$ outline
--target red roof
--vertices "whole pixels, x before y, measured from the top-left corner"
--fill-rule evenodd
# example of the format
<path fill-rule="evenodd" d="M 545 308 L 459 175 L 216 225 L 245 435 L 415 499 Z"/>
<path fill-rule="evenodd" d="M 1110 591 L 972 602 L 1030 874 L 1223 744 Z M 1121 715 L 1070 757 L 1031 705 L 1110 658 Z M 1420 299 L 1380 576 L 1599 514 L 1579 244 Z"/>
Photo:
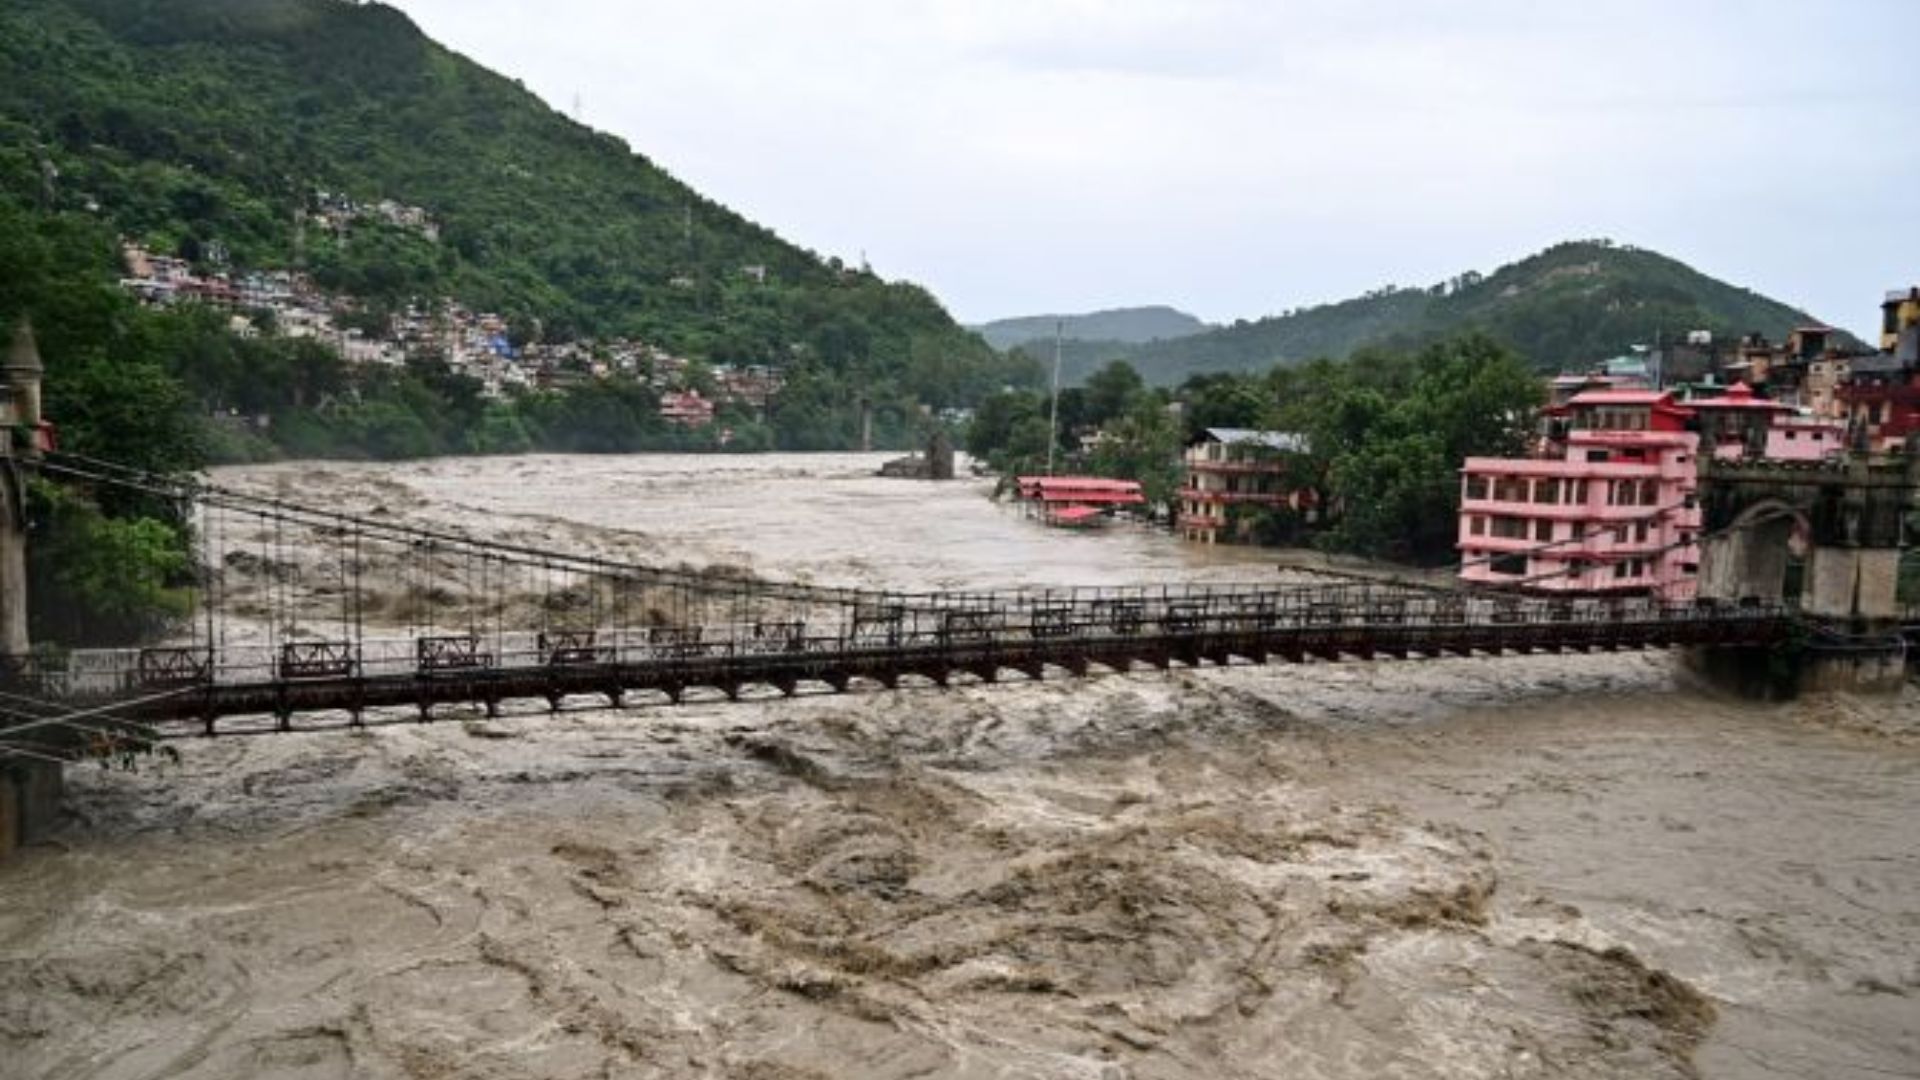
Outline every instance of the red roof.
<path fill-rule="evenodd" d="M 1770 411 L 1793 412 L 1792 407 L 1771 400 L 1756 397 L 1750 386 L 1744 382 L 1735 382 L 1721 397 L 1697 399 L 1688 402 L 1688 406 L 1695 409 L 1750 409 Z"/>
<path fill-rule="evenodd" d="M 1632 389 L 1597 389 L 1579 393 L 1569 400 L 1568 405 L 1618 404 L 1635 404 L 1652 405 L 1671 402 L 1671 393 L 1663 391 Z"/>
<path fill-rule="evenodd" d="M 1138 481 L 1076 476 L 1041 477 L 1017 477 L 1021 497 L 1049 503 L 1059 502 L 1110 505 L 1138 504 L 1146 502 Z"/>
<path fill-rule="evenodd" d="M 1091 506 L 1074 505 L 1050 510 L 1049 515 L 1052 520 L 1068 523 L 1075 523 L 1084 521 L 1089 518 L 1097 516 L 1103 512 L 1099 509 Z"/>

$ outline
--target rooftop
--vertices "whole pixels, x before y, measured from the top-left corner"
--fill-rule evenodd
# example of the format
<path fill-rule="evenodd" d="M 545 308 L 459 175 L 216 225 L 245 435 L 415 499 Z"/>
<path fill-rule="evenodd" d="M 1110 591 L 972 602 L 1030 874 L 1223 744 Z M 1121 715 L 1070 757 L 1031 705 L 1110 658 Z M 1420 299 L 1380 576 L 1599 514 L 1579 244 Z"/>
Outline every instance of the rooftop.
<path fill-rule="evenodd" d="M 1687 403 L 1688 407 L 1696 409 L 1717 409 L 1724 410 L 1747 409 L 1769 411 L 1792 412 L 1792 407 L 1769 399 L 1758 397 L 1746 382 L 1736 382 L 1721 396 L 1691 399 Z"/>
<path fill-rule="evenodd" d="M 1225 444 L 1235 444 L 1254 443 L 1274 450 L 1294 452 L 1303 452 L 1308 449 L 1306 437 L 1301 433 L 1232 428 L 1207 428 L 1195 442 L 1211 440 Z"/>
<path fill-rule="evenodd" d="M 1636 404 L 1641 405 L 1672 404 L 1670 392 L 1645 389 L 1597 389 L 1583 392 L 1573 397 L 1567 404 L 1574 405 Z"/>

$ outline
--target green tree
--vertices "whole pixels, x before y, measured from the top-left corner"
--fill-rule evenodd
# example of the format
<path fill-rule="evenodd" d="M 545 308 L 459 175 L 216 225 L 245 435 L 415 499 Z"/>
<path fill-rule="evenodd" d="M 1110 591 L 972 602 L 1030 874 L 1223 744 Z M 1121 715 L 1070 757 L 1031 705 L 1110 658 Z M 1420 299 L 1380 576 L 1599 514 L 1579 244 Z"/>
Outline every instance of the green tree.
<path fill-rule="evenodd" d="M 1087 378 L 1084 385 L 1086 400 L 1085 421 L 1095 426 L 1103 425 L 1130 412 L 1146 390 L 1145 384 L 1136 370 L 1126 360 L 1112 360 Z"/>
<path fill-rule="evenodd" d="M 111 518 L 82 493 L 42 480 L 31 485 L 29 513 L 35 523 L 29 547 L 30 633 L 36 641 L 74 646 L 114 646 L 136 644 L 151 638 L 190 613 L 190 599 L 186 587 L 190 570 L 183 532 L 165 522 L 151 517 Z"/>
<path fill-rule="evenodd" d="M 1144 394 L 1135 397 L 1128 411 L 1103 428 L 1103 437 L 1095 446 L 1090 465 L 1097 475 L 1138 480 L 1149 504 L 1165 508 L 1171 504 L 1181 483 L 1180 451 L 1184 440 L 1182 429 L 1163 402 Z"/>

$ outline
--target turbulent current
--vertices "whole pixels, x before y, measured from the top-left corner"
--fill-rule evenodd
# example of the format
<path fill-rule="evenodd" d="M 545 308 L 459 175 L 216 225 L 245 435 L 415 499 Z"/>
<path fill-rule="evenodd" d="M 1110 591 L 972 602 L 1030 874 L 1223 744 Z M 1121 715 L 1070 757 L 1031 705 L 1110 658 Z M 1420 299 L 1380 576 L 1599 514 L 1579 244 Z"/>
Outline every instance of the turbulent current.
<path fill-rule="evenodd" d="M 1687 682 L 1664 654 L 1625 654 L 1241 667 L 742 703 L 446 720 L 347 732 L 194 740 L 135 774 L 72 770 L 65 828 L 0 868 L 0 1077 L 619 1077 L 808 1078 L 1861 1077 L 1920 1074 L 1920 701 L 1830 698 L 1766 707 L 1720 698 Z M 393 466 L 293 465 L 227 470 L 221 482 L 319 504 L 564 549 L 815 582 L 912 588 L 1285 579 L 1268 552 L 1196 549 L 1149 531 L 1053 532 L 987 500 L 980 484 L 878 480 L 869 456 L 496 458 Z"/>

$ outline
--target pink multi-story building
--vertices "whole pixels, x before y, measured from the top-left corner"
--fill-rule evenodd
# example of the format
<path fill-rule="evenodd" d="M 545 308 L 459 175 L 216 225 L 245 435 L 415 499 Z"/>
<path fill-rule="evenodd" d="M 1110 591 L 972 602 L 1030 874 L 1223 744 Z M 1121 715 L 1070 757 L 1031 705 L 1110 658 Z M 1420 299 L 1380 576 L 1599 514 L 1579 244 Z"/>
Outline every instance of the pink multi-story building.
<path fill-rule="evenodd" d="M 1651 594 L 1667 599 L 1687 599 L 1695 595 L 1700 513 L 1695 501 L 1697 453 L 1704 444 L 1717 457 L 1766 456 L 1809 461 L 1841 449 L 1840 432 L 1834 424 L 1795 418 L 1791 408 L 1755 395 L 1747 385 L 1737 384 L 1720 396 L 1678 404 L 1669 391 L 1589 389 L 1548 410 L 1548 433 L 1539 457 L 1522 459 L 1469 458 L 1464 466 L 1459 538 L 1463 581 L 1561 594 Z"/>
<path fill-rule="evenodd" d="M 1692 596 L 1698 555 L 1693 542 L 1701 519 L 1693 495 L 1699 434 L 1687 428 L 1692 412 L 1663 391 L 1602 389 L 1585 391 L 1549 411 L 1549 434 L 1542 457 L 1525 459 L 1469 458 L 1464 465 L 1459 541 L 1463 581 L 1566 594 L 1653 593 L 1672 598 Z"/>

